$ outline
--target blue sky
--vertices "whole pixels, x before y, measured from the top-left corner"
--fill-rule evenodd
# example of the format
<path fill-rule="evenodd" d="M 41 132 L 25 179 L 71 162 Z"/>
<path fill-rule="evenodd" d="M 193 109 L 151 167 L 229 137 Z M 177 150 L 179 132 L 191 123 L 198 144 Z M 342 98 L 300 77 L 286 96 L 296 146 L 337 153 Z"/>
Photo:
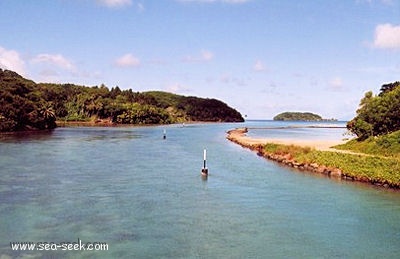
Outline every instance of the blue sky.
<path fill-rule="evenodd" d="M 366 91 L 373 90 L 376 94 L 382 84 L 400 80 L 400 0 L 311 0 L 303 1 L 281 0 L 97 0 L 0 0 L 0 68 L 14 70 L 37 82 L 73 83 L 90 86 L 104 84 L 110 88 L 115 86 L 136 91 L 161 90 L 180 94 L 220 99 L 238 110 L 249 119 L 270 119 L 278 113 L 286 111 L 306 111 L 318 113 L 325 118 L 352 119 L 360 101 Z"/>

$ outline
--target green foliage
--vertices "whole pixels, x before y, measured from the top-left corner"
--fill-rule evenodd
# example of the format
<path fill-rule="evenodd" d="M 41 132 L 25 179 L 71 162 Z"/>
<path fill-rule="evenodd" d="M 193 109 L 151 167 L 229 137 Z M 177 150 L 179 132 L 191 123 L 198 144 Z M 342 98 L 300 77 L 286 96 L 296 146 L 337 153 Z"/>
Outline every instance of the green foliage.
<path fill-rule="evenodd" d="M 284 121 L 319 121 L 323 120 L 321 116 L 308 112 L 284 112 L 277 115 L 273 118 L 273 120 Z"/>
<path fill-rule="evenodd" d="M 388 134 L 395 131 L 400 130 L 400 82 L 397 82 L 381 86 L 381 93 L 375 97 L 371 91 L 366 93 L 363 99 L 361 99 L 360 105 L 356 117 L 347 123 L 347 128 L 358 137 L 359 140 L 364 140 L 371 136 L 378 136 Z"/>
<path fill-rule="evenodd" d="M 186 98 L 185 97 L 171 93 L 159 91 L 149 91 L 147 92 L 142 93 L 152 99 L 153 99 L 157 106 L 164 108 L 173 107 L 177 107 L 182 100 Z"/>
<path fill-rule="evenodd" d="M 353 120 L 347 123 L 347 128 L 353 133 L 357 135 L 358 136 L 358 140 L 364 140 L 373 135 L 373 126 L 369 123 L 359 118 L 355 119 L 353 119 Z"/>
<path fill-rule="evenodd" d="M 42 97 L 40 91 L 37 91 L 36 84 L 29 80 L 25 79 L 16 73 L 8 70 L 4 70 L 0 69 L 0 131 L 11 131 L 37 129 L 51 129 L 56 127 L 55 121 L 56 119 L 53 107 L 51 103 L 45 101 Z"/>
<path fill-rule="evenodd" d="M 293 145 L 286 145 L 270 143 L 266 143 L 263 149 L 270 153 L 278 154 L 279 155 L 290 154 L 293 156 L 299 156 L 303 154 L 307 154 L 315 150 L 309 147 L 304 147 Z"/>
<path fill-rule="evenodd" d="M 201 98 L 191 96 L 187 97 L 165 92 L 155 91 L 145 92 L 144 94 L 153 97 L 158 107 L 166 108 L 175 119 L 178 119 L 192 121 L 203 121 L 236 122 L 243 122 L 244 120 L 240 113 L 223 102 L 215 99 Z"/>
<path fill-rule="evenodd" d="M 218 100 L 214 99 L 205 99 L 194 97 L 186 97 L 179 103 L 177 108 L 185 111 L 190 120 L 197 121 L 208 121 L 231 122 L 243 122 L 244 120 L 238 111 L 231 108 L 226 104 Z"/>
<path fill-rule="evenodd" d="M 242 116 L 235 110 L 220 101 L 211 99 L 205 99 L 194 97 L 187 97 L 159 91 L 155 91 L 139 93 L 131 90 L 120 90 L 118 86 L 109 90 L 106 86 L 96 87 L 87 87 L 68 84 L 61 85 L 49 84 L 40 84 L 41 89 L 45 94 L 47 100 L 53 102 L 57 108 L 56 113 L 58 118 L 66 120 L 87 120 L 94 116 L 101 119 L 107 118 L 116 123 L 129 124 L 159 124 L 190 121 L 224 121 L 228 122 L 243 121 Z"/>
<path fill-rule="evenodd" d="M 396 82 L 382 85 L 380 91 L 379 96 L 381 96 L 388 92 L 389 92 L 400 86 L 400 82 L 398 81 Z"/>
<path fill-rule="evenodd" d="M 370 137 L 364 140 L 365 141 L 360 141 L 356 139 L 347 142 L 347 143 L 336 146 L 334 148 L 345 150 L 350 150 L 356 152 L 364 153 L 374 155 L 386 156 L 390 156 L 400 158 L 400 130 L 395 132 L 385 135 L 377 137 Z"/>
<path fill-rule="evenodd" d="M 134 103 L 126 106 L 126 110 L 121 114 L 117 116 L 116 122 L 123 124 L 163 124 L 172 123 L 169 114 L 163 109 L 155 106 L 144 104 Z"/>
<path fill-rule="evenodd" d="M 130 90 L 121 90 L 118 86 L 108 89 L 105 85 L 90 87 L 68 84 L 57 84 L 45 83 L 37 84 L 20 76 L 16 72 L 0 70 L 1 95 L 0 126 L 0 131 L 11 131 L 29 128 L 55 128 L 55 119 L 66 121 L 85 121 L 101 119 L 106 119 L 115 123 L 130 124 L 159 124 L 190 121 L 216 121 L 233 122 L 244 121 L 240 113 L 219 100 L 188 97 L 157 91 L 140 93 Z"/>
<path fill-rule="evenodd" d="M 372 181 L 381 182 L 386 181 L 391 184 L 400 184 L 400 159 L 382 159 L 382 157 L 369 156 L 330 152 L 315 151 L 303 157 L 303 159 L 307 159 L 316 163 L 332 167 L 339 168 L 349 176 L 359 178 L 365 177 Z"/>
<path fill-rule="evenodd" d="M 390 184 L 400 186 L 400 159 L 395 157 L 389 158 L 383 158 L 380 156 L 375 156 L 359 155 L 335 152 L 319 151 L 313 149 L 295 146 L 290 146 L 278 144 L 268 144 L 264 146 L 264 150 L 268 153 L 283 155 L 287 155 L 292 159 L 300 163 L 309 163 L 307 164 L 315 163 L 329 167 L 341 169 L 348 177 L 354 177 L 359 179 L 364 178 L 374 182 L 386 182 Z"/>

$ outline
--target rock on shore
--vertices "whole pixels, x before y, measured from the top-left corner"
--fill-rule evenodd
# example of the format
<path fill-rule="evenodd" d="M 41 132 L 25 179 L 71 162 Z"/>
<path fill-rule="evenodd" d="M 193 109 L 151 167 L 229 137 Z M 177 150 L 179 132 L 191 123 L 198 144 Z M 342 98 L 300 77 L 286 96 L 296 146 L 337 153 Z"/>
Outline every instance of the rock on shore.
<path fill-rule="evenodd" d="M 325 175 L 337 179 L 341 179 L 369 183 L 378 186 L 395 188 L 396 189 L 400 188 L 400 186 L 394 185 L 387 182 L 378 182 L 371 179 L 365 176 L 359 177 L 350 175 L 338 168 L 322 165 L 315 163 L 300 163 L 293 159 L 293 157 L 289 154 L 276 154 L 267 152 L 264 148 L 264 145 L 272 142 L 269 142 L 264 139 L 255 139 L 245 136 L 249 129 L 245 128 L 239 128 L 232 130 L 228 131 L 227 139 L 242 146 L 251 150 L 257 152 L 258 155 L 270 160 L 275 161 L 283 165 L 291 167 L 300 170 Z"/>

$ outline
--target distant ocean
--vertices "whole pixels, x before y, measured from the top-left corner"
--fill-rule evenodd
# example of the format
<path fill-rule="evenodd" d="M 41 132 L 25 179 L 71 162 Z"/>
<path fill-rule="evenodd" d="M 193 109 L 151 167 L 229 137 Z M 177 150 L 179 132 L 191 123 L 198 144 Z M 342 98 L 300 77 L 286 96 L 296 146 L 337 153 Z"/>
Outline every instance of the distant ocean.
<path fill-rule="evenodd" d="M 251 120 L 246 122 L 249 128 L 248 136 L 260 138 L 277 138 L 300 139 L 336 140 L 340 140 L 353 137 L 347 130 L 345 121 L 319 121 L 315 122 L 297 121 L 284 121 L 262 120 Z"/>

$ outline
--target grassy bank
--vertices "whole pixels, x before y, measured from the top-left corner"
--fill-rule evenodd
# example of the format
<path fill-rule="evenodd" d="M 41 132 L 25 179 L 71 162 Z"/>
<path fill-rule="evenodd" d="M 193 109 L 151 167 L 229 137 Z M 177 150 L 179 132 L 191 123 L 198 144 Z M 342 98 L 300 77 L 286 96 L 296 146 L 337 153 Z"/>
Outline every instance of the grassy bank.
<path fill-rule="evenodd" d="M 394 156 L 388 157 L 365 155 L 360 155 L 344 153 L 323 151 L 319 151 L 309 148 L 290 145 L 271 144 L 267 144 L 262 147 L 262 152 L 266 154 L 272 154 L 286 157 L 301 164 L 317 164 L 327 167 L 340 169 L 342 172 L 342 177 L 348 178 L 359 181 L 368 182 L 379 185 L 383 185 L 395 188 L 400 188 L 400 159 Z"/>
<path fill-rule="evenodd" d="M 370 137 L 363 141 L 359 141 L 356 139 L 351 140 L 344 144 L 335 146 L 336 149 L 346 150 L 350 150 L 356 152 L 374 155 L 378 155 L 388 157 L 394 157 L 400 159 L 400 130 L 392 133 L 385 135 L 377 137 Z"/>
<path fill-rule="evenodd" d="M 400 131 L 387 135 L 379 137 L 375 137 L 362 142 L 355 140 L 350 141 L 342 145 L 334 146 L 344 150 L 331 151 L 323 151 L 307 146 L 302 146 L 273 143 L 267 140 L 253 139 L 246 136 L 247 128 L 239 128 L 228 132 L 227 139 L 252 150 L 258 152 L 259 155 L 278 162 L 285 165 L 303 170 L 327 175 L 333 177 L 364 182 L 391 188 L 400 189 Z"/>

